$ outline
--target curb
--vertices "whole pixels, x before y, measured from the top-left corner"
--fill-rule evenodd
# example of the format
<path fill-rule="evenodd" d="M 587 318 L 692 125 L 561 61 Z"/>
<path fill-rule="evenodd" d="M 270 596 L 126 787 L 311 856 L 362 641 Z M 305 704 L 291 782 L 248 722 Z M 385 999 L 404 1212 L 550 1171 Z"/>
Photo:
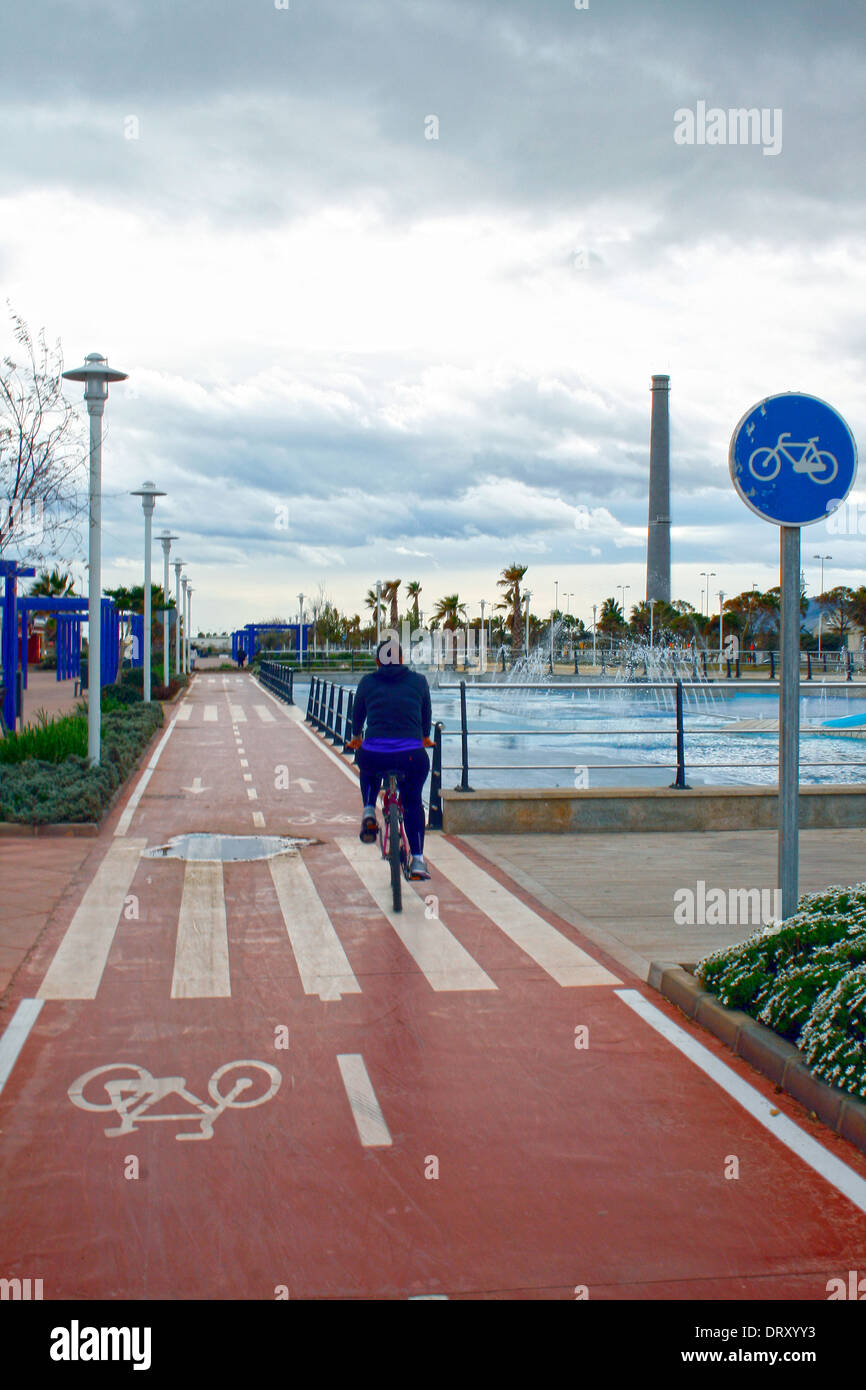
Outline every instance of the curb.
<path fill-rule="evenodd" d="M 0 840 L 9 837 L 52 837 L 71 836 L 75 837 L 98 836 L 102 824 L 93 822 L 77 823 L 54 823 L 36 824 L 24 822 L 0 822 Z"/>
<path fill-rule="evenodd" d="M 822 1080 L 809 1069 L 801 1050 L 743 1012 L 726 1008 L 682 965 L 665 962 L 652 962 L 647 982 L 692 1020 L 711 1033 L 784 1092 L 802 1105 L 838 1135 L 866 1154 L 866 1103 Z"/>

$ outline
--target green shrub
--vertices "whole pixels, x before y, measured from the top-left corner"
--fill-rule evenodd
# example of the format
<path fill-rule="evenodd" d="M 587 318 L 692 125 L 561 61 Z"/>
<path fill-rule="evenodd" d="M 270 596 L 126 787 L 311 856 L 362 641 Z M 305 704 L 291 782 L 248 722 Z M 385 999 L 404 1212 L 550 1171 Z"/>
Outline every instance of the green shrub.
<path fill-rule="evenodd" d="M 154 732 L 163 722 L 162 707 L 157 703 L 139 704 L 108 711 L 102 719 L 101 759 L 99 767 L 89 767 L 85 756 L 70 754 L 57 763 L 34 757 L 3 767 L 0 773 L 0 820 L 33 823 L 99 821 L 113 794 L 135 769 L 142 752 Z M 80 719 L 84 734 L 84 755 L 87 748 L 87 721 L 80 716 L 69 716 Z"/>
<path fill-rule="evenodd" d="M 696 966 L 696 975 L 726 1006 L 743 1008 L 755 1018 L 798 1044 L 816 1073 L 841 1088 L 866 1097 L 866 883 L 848 887 L 834 887 L 800 898 L 797 912 L 783 923 L 760 928 L 747 941 L 709 955 Z"/>
<path fill-rule="evenodd" d="M 102 687 L 101 698 L 102 708 L 116 708 L 120 706 L 128 706 L 142 701 L 142 694 L 126 683 L 113 683 Z"/>
<path fill-rule="evenodd" d="M 807 1021 L 818 998 L 826 991 L 833 988 L 851 968 L 851 962 L 838 953 L 836 946 L 818 949 L 810 961 L 792 966 L 780 973 L 764 992 L 756 1018 L 781 1035 L 795 1042 Z"/>
<path fill-rule="evenodd" d="M 826 1081 L 861 1097 L 866 1097 L 866 963 L 848 971 L 833 988 L 826 991 L 817 1001 L 803 1030 L 800 1045 L 811 1068 Z"/>
<path fill-rule="evenodd" d="M 87 718 L 78 712 L 49 719 L 44 710 L 38 710 L 32 722 L 20 732 L 11 732 L 0 741 L 0 764 L 19 764 L 28 759 L 36 759 L 48 763 L 57 764 L 70 755 L 87 756 Z"/>
<path fill-rule="evenodd" d="M 837 887 L 801 897 L 797 912 L 783 923 L 760 928 L 744 942 L 711 954 L 698 964 L 695 975 L 728 1007 L 742 1008 L 752 1011 L 753 1004 L 760 1007 L 768 996 L 777 976 L 789 968 L 809 960 L 817 949 L 866 932 L 866 883 L 850 888 Z"/>

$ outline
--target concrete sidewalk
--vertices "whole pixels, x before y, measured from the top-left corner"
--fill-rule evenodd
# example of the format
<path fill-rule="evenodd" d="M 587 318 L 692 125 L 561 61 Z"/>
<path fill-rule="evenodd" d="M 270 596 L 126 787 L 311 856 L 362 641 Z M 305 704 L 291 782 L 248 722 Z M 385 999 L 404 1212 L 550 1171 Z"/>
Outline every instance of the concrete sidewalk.
<path fill-rule="evenodd" d="M 777 834 L 772 831 L 712 832 L 676 834 L 652 833 L 485 835 L 468 835 L 461 838 L 644 981 L 653 960 L 692 964 L 709 952 L 745 939 L 754 928 L 750 923 L 730 925 L 679 925 L 674 922 L 675 892 L 683 888 L 695 892 L 699 880 L 710 888 L 774 890 L 777 882 Z M 853 884 L 866 879 L 863 830 L 803 830 L 800 835 L 800 892 L 812 892 L 834 884 Z"/>
<path fill-rule="evenodd" d="M 28 687 L 23 693 L 23 711 L 25 724 L 35 722 L 37 712 L 42 709 L 49 717 L 74 712 L 80 698 L 74 695 L 76 683 L 74 679 L 57 681 L 55 671 L 45 671 L 31 668 L 28 673 Z"/>

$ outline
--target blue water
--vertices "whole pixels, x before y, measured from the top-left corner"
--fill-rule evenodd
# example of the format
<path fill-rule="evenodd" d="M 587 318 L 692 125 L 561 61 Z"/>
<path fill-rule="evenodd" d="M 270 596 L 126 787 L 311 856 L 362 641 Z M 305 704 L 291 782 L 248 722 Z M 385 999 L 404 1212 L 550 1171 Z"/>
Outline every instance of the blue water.
<path fill-rule="evenodd" d="M 676 773 L 676 737 L 672 692 L 563 691 L 510 692 L 478 687 L 467 691 L 470 781 L 472 787 L 668 786 Z M 778 691 L 730 693 L 687 691 L 684 722 L 686 778 L 690 785 L 772 785 L 778 781 L 778 733 L 734 730 L 738 721 L 778 718 Z M 802 784 L 866 782 L 866 740 L 810 734 L 804 728 L 800 746 Z M 866 722 L 866 698 L 858 692 L 838 691 L 801 697 L 801 725 L 828 726 L 840 718 Z M 433 690 L 434 716 L 459 736 L 459 698 L 456 693 Z M 445 786 L 459 781 L 460 738 L 449 732 L 444 740 Z"/>
<path fill-rule="evenodd" d="M 507 686 L 467 686 L 470 784 L 475 787 L 669 786 L 677 772 L 673 691 L 561 690 L 509 691 Z M 720 693 L 710 688 L 685 691 L 685 764 L 688 785 L 774 785 L 778 779 L 778 733 L 734 731 L 737 721 L 778 718 L 778 691 L 750 690 Z M 866 783 L 866 739 L 810 734 L 803 726 L 838 727 L 866 723 L 866 693 L 836 683 L 801 698 L 801 784 Z M 455 786 L 460 780 L 460 713 L 458 692 L 432 689 L 434 721 L 443 721 L 443 786 Z M 296 703 L 306 708 L 307 685 L 296 682 Z M 453 677 L 443 677 L 443 683 L 454 684 Z"/>

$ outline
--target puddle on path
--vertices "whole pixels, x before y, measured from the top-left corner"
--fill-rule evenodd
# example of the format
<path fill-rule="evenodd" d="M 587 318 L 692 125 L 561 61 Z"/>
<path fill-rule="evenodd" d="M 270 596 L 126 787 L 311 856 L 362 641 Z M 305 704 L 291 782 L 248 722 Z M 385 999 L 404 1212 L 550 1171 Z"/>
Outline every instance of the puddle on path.
<path fill-rule="evenodd" d="M 314 839 L 280 836 L 191 833 L 172 837 L 166 844 L 145 849 L 143 857 L 155 859 L 175 858 L 188 861 L 205 862 L 247 861 L 267 859 L 317 843 Z"/>

